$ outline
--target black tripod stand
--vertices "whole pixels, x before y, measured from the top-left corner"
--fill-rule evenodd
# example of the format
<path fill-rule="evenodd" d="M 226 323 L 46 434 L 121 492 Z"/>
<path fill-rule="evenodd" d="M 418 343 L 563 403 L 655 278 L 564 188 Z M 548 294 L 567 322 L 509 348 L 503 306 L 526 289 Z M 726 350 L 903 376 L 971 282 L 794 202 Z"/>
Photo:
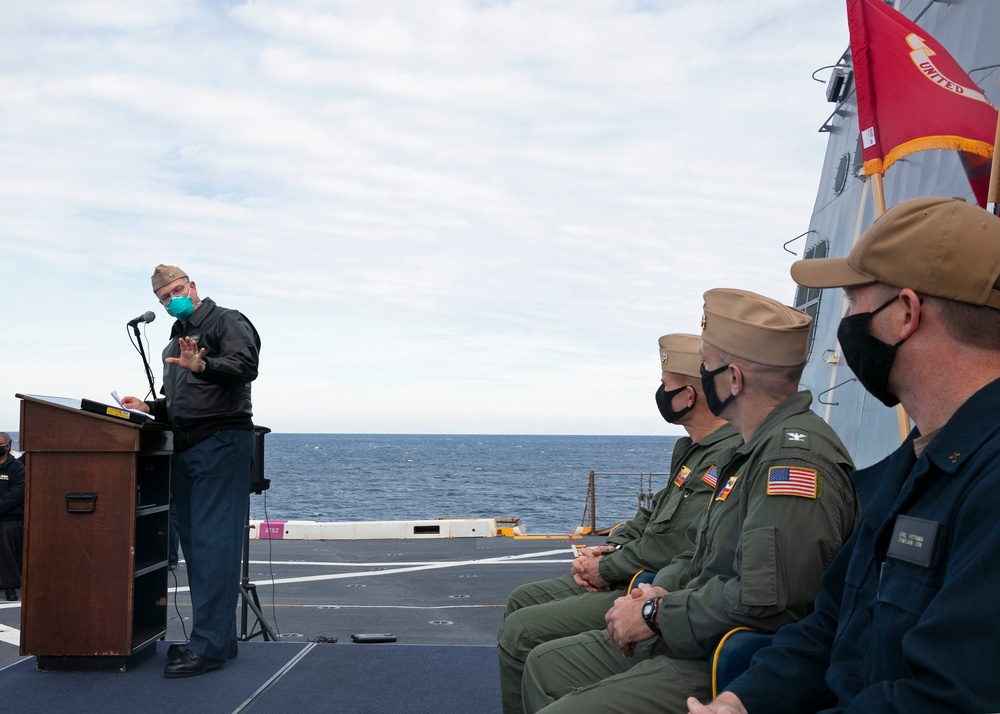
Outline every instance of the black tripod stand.
<path fill-rule="evenodd" d="M 263 617 L 255 585 L 249 581 L 249 521 L 250 511 L 248 505 L 247 522 L 244 531 L 242 574 L 240 585 L 241 613 L 241 626 L 239 640 L 246 641 L 261 635 L 265 641 L 271 640 L 276 641 L 280 638 Z M 253 468 L 250 478 L 250 493 L 259 495 L 269 488 L 270 480 L 263 477 L 264 469 L 264 435 L 271 431 L 268 427 L 255 426 L 255 444 L 256 448 Z M 256 623 L 248 635 L 248 610 L 252 611 L 256 619 Z"/>

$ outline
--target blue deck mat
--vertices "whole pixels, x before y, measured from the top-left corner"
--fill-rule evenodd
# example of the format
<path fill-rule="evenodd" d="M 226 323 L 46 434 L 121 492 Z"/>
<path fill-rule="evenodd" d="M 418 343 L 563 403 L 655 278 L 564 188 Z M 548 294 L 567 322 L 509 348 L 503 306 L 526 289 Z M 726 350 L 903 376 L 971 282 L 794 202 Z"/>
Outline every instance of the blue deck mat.
<path fill-rule="evenodd" d="M 254 714 L 283 711 L 304 714 L 315 712 L 349 711 L 367 714 L 397 714 L 402 711 L 442 714 L 490 714 L 500 711 L 499 681 L 496 646 L 458 646 L 379 644 L 318 644 L 245 710 Z"/>
<path fill-rule="evenodd" d="M 186 679 L 167 679 L 162 676 L 167 642 L 158 642 L 156 655 L 125 672 L 37 672 L 32 657 L 0 670 L 0 689 L 5 708 L 22 714 L 66 712 L 77 714 L 170 714 L 188 712 L 229 714 L 238 710 L 258 714 L 287 711 L 304 714 L 345 710 L 367 714 L 396 714 L 400 711 L 431 712 L 438 714 L 490 714 L 500 711 L 496 648 L 491 646 L 464 646 L 373 644 L 241 643 L 239 657 L 217 671 Z"/>
<path fill-rule="evenodd" d="M 76 714 L 175 714 L 179 712 L 233 712 L 308 645 L 301 643 L 240 643 L 239 657 L 219 670 L 195 677 L 182 679 L 167 679 L 162 676 L 168 642 L 157 642 L 157 654 L 125 672 L 36 672 L 34 658 L 25 659 L 0 671 L 0 690 L 5 710 L 26 713 L 72 712 Z"/>

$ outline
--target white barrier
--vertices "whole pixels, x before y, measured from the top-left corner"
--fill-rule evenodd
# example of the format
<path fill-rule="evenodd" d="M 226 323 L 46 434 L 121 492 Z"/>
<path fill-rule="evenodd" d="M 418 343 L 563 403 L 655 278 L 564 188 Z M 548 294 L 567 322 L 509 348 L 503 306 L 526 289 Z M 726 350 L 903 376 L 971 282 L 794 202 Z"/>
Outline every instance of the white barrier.
<path fill-rule="evenodd" d="M 344 522 L 326 522 L 291 520 L 250 520 L 250 538 L 260 540 L 272 539 L 313 540 L 410 539 L 432 538 L 493 537 L 500 535 L 495 519 L 471 519 L 441 519 L 402 521 Z M 517 535 L 523 535 L 523 527 L 502 529 Z"/>

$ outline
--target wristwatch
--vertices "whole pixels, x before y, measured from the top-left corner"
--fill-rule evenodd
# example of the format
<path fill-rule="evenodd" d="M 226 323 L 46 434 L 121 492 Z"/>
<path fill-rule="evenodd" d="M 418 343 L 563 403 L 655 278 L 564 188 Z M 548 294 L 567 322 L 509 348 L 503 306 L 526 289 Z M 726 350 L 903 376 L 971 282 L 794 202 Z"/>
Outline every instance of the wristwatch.
<path fill-rule="evenodd" d="M 661 634 L 657 624 L 657 618 L 662 596 L 657 596 L 649 599 L 644 603 L 641 612 L 643 619 L 652 632 L 656 634 Z"/>

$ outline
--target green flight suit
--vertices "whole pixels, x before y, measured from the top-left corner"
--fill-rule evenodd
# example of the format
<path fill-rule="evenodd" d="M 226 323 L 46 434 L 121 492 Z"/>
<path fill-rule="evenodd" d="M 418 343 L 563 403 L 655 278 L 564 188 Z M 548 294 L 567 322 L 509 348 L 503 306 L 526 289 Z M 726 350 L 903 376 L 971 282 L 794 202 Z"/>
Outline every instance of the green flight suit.
<path fill-rule="evenodd" d="M 809 409 L 812 395 L 804 390 L 786 399 L 769 414 L 751 437 L 721 468 L 713 500 L 698 527 L 696 546 L 659 571 L 653 583 L 669 590 L 659 607 L 659 635 L 639 644 L 632 658 L 623 657 L 603 628 L 540 645 L 528 656 L 521 686 L 526 712 L 604 714 L 649 711 L 687 713 L 686 699 L 691 695 L 705 701 L 711 694 L 710 657 L 721 638 L 732 628 L 743 626 L 770 631 L 807 615 L 819 590 L 822 573 L 855 526 L 860 513 L 850 476 L 852 464 L 846 449 L 831 428 Z"/>
<path fill-rule="evenodd" d="M 713 493 L 714 473 L 710 473 L 741 441 L 737 432 L 727 423 L 697 443 L 686 437 L 679 438 L 673 449 L 670 476 L 667 486 L 655 495 L 650 509 L 640 508 L 635 518 L 619 527 L 608 540 L 620 549 L 603 555 L 599 562 L 599 574 L 612 586 L 610 591 L 590 593 L 575 582 L 571 573 L 553 579 L 521 585 L 510 595 L 505 614 L 505 620 L 498 634 L 502 709 L 507 714 L 522 714 L 521 680 L 525 659 L 530 651 L 540 643 L 601 627 L 615 599 L 625 594 L 632 578 L 641 570 L 657 571 L 671 562 L 674 557 L 692 547 L 695 535 L 694 528 Z"/>

